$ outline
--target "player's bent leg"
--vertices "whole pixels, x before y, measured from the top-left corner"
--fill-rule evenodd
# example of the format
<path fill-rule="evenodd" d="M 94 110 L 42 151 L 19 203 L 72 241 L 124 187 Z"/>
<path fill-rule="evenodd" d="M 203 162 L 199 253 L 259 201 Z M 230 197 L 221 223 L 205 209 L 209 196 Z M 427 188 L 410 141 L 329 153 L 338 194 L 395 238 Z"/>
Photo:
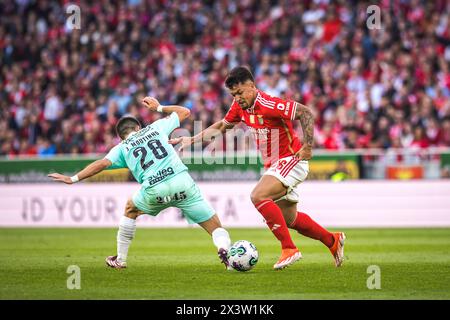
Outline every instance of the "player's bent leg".
<path fill-rule="evenodd" d="M 321 241 L 323 244 L 329 248 L 333 246 L 334 240 L 333 234 L 324 228 L 315 221 L 307 214 L 303 212 L 297 212 L 296 218 L 292 224 L 291 223 L 291 228 L 297 230 L 301 234 L 307 237 L 317 240 Z"/>
<path fill-rule="evenodd" d="M 309 172 L 309 166 L 308 161 L 297 161 L 291 158 L 281 160 L 269 169 L 265 174 L 277 177 L 288 189 L 286 194 L 280 198 L 275 199 L 277 204 L 281 210 L 289 228 L 296 230 L 301 234 L 310 238 L 318 240 L 325 244 L 331 252 L 334 258 L 336 266 L 340 266 L 343 261 L 343 244 L 346 236 L 341 233 L 331 233 L 317 223 L 308 215 L 302 212 L 297 212 L 297 204 L 299 200 L 299 196 L 296 187 L 305 180 Z M 292 162 L 292 166 L 288 164 Z M 283 166 L 281 162 L 285 163 Z"/>
<path fill-rule="evenodd" d="M 222 227 L 219 217 L 216 214 L 208 220 L 198 224 L 207 231 L 212 237 L 213 243 L 217 247 L 218 253 L 219 258 L 226 268 L 230 270 L 232 269 L 228 261 L 228 251 L 231 244 L 231 240 L 228 231 Z"/>
<path fill-rule="evenodd" d="M 140 215 L 144 213 L 136 207 L 131 199 L 129 199 L 126 204 L 124 216 L 122 216 L 119 223 L 119 227 L 117 235 L 117 256 L 108 256 L 106 259 L 106 264 L 110 267 L 118 269 L 127 268 L 127 258 L 129 247 L 134 237 L 136 228 L 136 218 Z"/>
<path fill-rule="evenodd" d="M 186 191 L 186 198 L 176 205 L 181 209 L 184 216 L 185 216 L 189 223 L 197 223 L 211 235 L 214 244 L 217 248 L 219 257 L 222 263 L 228 268 L 229 266 L 227 255 L 231 242 L 228 232 L 222 227 L 219 217 L 214 211 L 210 204 L 203 198 L 201 191 L 189 175 L 186 175 L 187 186 Z"/>
<path fill-rule="evenodd" d="M 301 254 L 293 242 L 290 235 L 286 222 L 280 209 L 273 200 L 281 197 L 286 194 L 287 188 L 276 177 L 268 175 L 263 175 L 251 194 L 251 199 L 257 210 L 261 213 L 272 232 L 281 243 L 282 251 L 280 258 L 274 266 L 275 269 L 282 269 L 292 264 L 301 258 Z"/>
<path fill-rule="evenodd" d="M 336 266 L 338 267 L 342 265 L 344 258 L 344 249 L 345 234 L 340 232 L 332 233 L 321 226 L 305 213 L 301 212 L 297 212 L 297 203 L 295 203 L 284 199 L 276 202 L 282 211 L 288 226 L 303 235 L 310 238 L 321 241 L 325 245 L 327 246 L 333 256 Z"/>

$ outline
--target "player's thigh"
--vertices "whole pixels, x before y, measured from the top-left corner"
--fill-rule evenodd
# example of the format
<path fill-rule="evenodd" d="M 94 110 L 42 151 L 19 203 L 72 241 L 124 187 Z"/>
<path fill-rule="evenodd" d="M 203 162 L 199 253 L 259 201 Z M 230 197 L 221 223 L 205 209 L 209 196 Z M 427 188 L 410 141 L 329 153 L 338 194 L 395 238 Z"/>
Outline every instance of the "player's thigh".
<path fill-rule="evenodd" d="M 253 190 L 251 194 L 251 201 L 255 204 L 265 199 L 276 199 L 286 194 L 287 189 L 278 178 L 273 176 L 267 175 L 263 175 Z"/>
<path fill-rule="evenodd" d="M 174 203 L 173 202 L 173 206 L 179 208 L 189 223 L 195 223 L 199 224 L 203 222 L 207 221 L 213 217 L 215 213 L 214 209 L 211 206 L 205 199 L 202 194 L 199 188 L 190 175 L 185 175 L 183 183 L 183 195 L 182 199 Z"/>
<path fill-rule="evenodd" d="M 215 211 L 211 206 L 204 198 L 198 186 L 194 183 L 186 192 L 186 198 L 179 202 L 175 206 L 179 208 L 189 223 L 193 223 L 200 224 L 209 220 L 215 215 Z"/>
<path fill-rule="evenodd" d="M 135 219 L 142 214 L 144 214 L 144 212 L 138 208 L 137 208 L 132 199 L 128 199 L 128 200 L 125 207 L 125 211 L 124 215 L 129 218 L 134 219 Z"/>
<path fill-rule="evenodd" d="M 306 179 L 309 172 L 309 165 L 308 161 L 299 160 L 293 156 L 289 156 L 281 159 L 271 167 L 264 173 L 264 176 L 272 176 L 276 178 L 286 187 L 287 191 L 284 195 L 280 196 L 280 198 L 274 199 L 276 201 L 285 199 L 286 200 L 297 203 L 299 197 L 298 190 L 298 186 Z"/>
<path fill-rule="evenodd" d="M 160 190 L 159 185 L 152 188 L 142 188 L 134 193 L 133 198 L 132 196 L 132 201 L 135 206 L 140 212 L 154 216 L 158 215 L 164 209 L 168 208 L 168 203 L 158 200 L 160 199 L 158 195 Z"/>

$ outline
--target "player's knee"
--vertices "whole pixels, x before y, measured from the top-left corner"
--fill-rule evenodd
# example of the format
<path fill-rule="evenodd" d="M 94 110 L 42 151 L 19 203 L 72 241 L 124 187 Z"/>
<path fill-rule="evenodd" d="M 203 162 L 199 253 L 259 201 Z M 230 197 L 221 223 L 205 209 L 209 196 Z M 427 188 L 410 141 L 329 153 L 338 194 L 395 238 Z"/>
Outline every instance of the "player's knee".
<path fill-rule="evenodd" d="M 294 226 L 295 218 L 296 217 L 288 216 L 285 215 L 284 218 L 288 227 L 288 228 L 292 228 Z"/>
<path fill-rule="evenodd" d="M 141 213 L 139 209 L 133 203 L 130 198 L 127 202 L 125 210 L 125 216 L 132 219 L 136 219 Z"/>
<path fill-rule="evenodd" d="M 262 193 L 254 190 L 250 195 L 251 200 L 254 205 L 255 205 L 268 198 L 263 195 Z"/>
<path fill-rule="evenodd" d="M 220 228 L 222 228 L 221 222 L 217 214 L 214 214 L 212 218 L 210 220 L 211 224 L 213 229 Z"/>

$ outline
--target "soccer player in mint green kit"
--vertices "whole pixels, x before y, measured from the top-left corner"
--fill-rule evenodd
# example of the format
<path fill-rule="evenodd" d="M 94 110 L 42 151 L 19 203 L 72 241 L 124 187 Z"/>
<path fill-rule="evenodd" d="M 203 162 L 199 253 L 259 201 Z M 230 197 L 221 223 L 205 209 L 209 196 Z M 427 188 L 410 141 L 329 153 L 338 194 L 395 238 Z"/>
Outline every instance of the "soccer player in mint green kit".
<path fill-rule="evenodd" d="M 129 168 L 136 180 L 141 184 L 141 188 L 127 202 L 124 215 L 120 221 L 117 237 L 117 256 L 110 256 L 106 258 L 106 264 L 113 268 L 126 268 L 128 250 L 135 233 L 137 217 L 142 214 L 149 214 L 155 216 L 161 211 L 169 207 L 175 207 L 180 208 L 183 214 L 190 223 L 197 223 L 209 233 L 218 250 L 218 256 L 229 270 L 227 252 L 231 244 L 228 232 L 223 228 L 217 215 L 203 197 L 198 187 L 189 174 L 186 167 L 178 156 L 172 145 L 168 143 L 170 133 L 185 119 L 190 115 L 189 109 L 179 106 L 161 106 L 154 97 L 145 97 L 142 102 L 148 109 L 169 114 L 166 118 L 160 119 L 142 129 L 139 122 L 135 117 L 127 116 L 120 119 L 116 126 L 117 133 L 123 141 L 112 149 L 105 157 L 92 163 L 75 175 L 70 177 L 56 173 L 48 174 L 53 180 L 71 184 L 87 178 L 96 174 L 107 168 Z"/>

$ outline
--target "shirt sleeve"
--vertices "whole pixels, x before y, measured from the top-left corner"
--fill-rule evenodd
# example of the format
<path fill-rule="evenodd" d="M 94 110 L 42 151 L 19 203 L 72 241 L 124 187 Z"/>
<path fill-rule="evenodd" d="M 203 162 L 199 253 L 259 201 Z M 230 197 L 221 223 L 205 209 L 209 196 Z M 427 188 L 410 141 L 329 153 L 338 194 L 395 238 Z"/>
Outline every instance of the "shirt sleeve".
<path fill-rule="evenodd" d="M 226 124 L 235 124 L 240 122 L 241 120 L 242 114 L 242 110 L 239 106 L 236 101 L 233 101 L 233 102 L 229 110 L 225 116 L 223 120 Z"/>
<path fill-rule="evenodd" d="M 112 148 L 109 152 L 104 158 L 110 160 L 112 163 L 112 165 L 108 167 L 108 169 L 125 168 L 127 167 L 120 145 L 116 145 L 116 146 Z"/>
<path fill-rule="evenodd" d="M 266 112 L 270 115 L 277 118 L 281 117 L 282 118 L 288 120 L 295 120 L 296 111 L 298 106 L 298 103 L 292 100 L 285 100 L 280 98 L 274 97 L 270 97 L 270 101 L 275 103 L 269 103 L 264 102 L 267 100 L 260 101 L 261 105 L 266 107 Z"/>
<path fill-rule="evenodd" d="M 176 112 L 172 112 L 169 116 L 158 120 L 151 124 L 152 126 L 157 128 L 160 131 L 164 133 L 168 136 L 172 133 L 171 132 L 180 126 L 180 123 L 178 115 Z"/>

